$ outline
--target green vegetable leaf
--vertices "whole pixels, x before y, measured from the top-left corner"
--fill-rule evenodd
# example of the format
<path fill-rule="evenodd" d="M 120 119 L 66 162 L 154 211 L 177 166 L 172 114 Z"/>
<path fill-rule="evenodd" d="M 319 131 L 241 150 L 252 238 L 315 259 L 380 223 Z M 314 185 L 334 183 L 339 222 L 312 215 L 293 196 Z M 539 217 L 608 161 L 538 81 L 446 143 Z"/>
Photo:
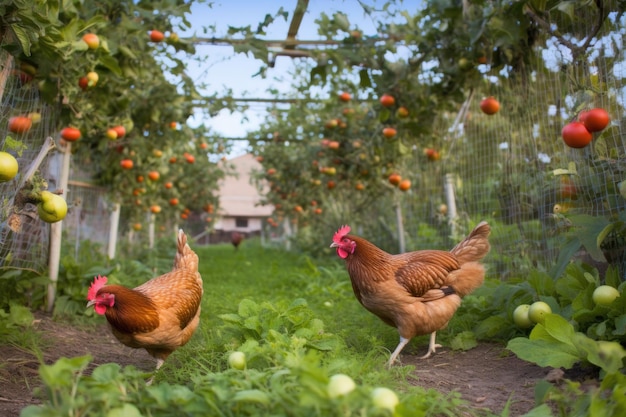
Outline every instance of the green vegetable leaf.
<path fill-rule="evenodd" d="M 523 360 L 534 363 L 542 367 L 553 367 L 557 368 L 562 367 L 567 369 L 571 368 L 574 364 L 580 361 L 580 357 L 576 354 L 561 350 L 562 344 L 557 342 L 552 342 L 545 340 L 532 340 L 522 337 L 512 339 L 508 343 L 506 348 L 510 350 Z"/>

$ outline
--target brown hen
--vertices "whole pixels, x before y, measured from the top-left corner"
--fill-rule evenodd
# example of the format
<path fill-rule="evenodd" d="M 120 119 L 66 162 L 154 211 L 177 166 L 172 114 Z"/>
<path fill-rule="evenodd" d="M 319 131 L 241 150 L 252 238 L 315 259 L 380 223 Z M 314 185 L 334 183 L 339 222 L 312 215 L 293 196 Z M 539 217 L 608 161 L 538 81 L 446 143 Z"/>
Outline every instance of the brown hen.
<path fill-rule="evenodd" d="M 198 258 L 188 245 L 186 235 L 180 229 L 177 240 L 177 250 L 172 271 L 156 277 L 133 289 L 118 285 L 106 285 L 107 277 L 97 276 L 89 289 L 87 307 L 93 306 L 97 314 L 104 314 L 115 337 L 124 345 L 134 348 L 143 348 L 157 360 L 156 371 L 160 368 L 169 355 L 175 350 L 189 341 L 199 324 L 203 286 L 202 279 L 198 271 Z"/>
<path fill-rule="evenodd" d="M 388 363 L 389 367 L 395 362 L 401 351 L 413 337 L 431 333 L 428 351 L 422 358 L 427 358 L 440 346 L 435 343 L 437 330 L 445 328 L 459 306 L 463 297 L 482 285 L 486 269 L 479 262 L 490 250 L 488 239 L 491 227 L 485 222 L 480 222 L 467 237 L 450 251 L 430 250 L 423 250 L 394 255 L 387 253 L 365 239 L 357 236 L 349 235 L 350 227 L 345 225 L 335 233 L 331 247 L 336 247 L 338 256 L 345 260 L 355 296 L 363 306 L 387 324 L 398 329 L 401 341 L 391 355 Z"/>

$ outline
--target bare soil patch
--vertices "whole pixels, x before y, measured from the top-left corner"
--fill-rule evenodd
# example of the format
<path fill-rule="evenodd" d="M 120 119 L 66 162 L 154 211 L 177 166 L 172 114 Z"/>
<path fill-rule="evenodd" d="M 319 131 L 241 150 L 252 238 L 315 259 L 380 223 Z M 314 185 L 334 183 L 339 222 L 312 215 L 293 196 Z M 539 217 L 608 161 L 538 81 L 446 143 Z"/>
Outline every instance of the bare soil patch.
<path fill-rule="evenodd" d="M 498 344 L 481 344 L 470 351 L 459 352 L 440 347 L 440 352 L 423 361 L 410 354 L 402 354 L 401 359 L 405 365 L 416 365 L 412 383 L 446 393 L 456 391 L 475 407 L 487 409 L 497 414 L 501 412 L 508 400 L 513 399 L 509 415 L 516 416 L 524 414 L 534 407 L 534 384 L 547 376 L 549 370 L 520 360 Z M 113 362 L 123 366 L 132 365 L 146 371 L 151 371 L 156 363 L 144 350 L 130 349 L 120 344 L 110 333 L 106 325 L 100 326 L 96 331 L 79 329 L 69 324 L 57 322 L 44 315 L 39 315 L 37 325 L 49 343 L 43 354 L 45 363 L 50 364 L 62 357 L 74 357 L 89 354 L 95 358 L 92 366 Z M 38 373 L 39 361 L 32 353 L 8 345 L 0 345 L 0 415 L 8 417 L 18 417 L 21 409 L 28 405 L 41 402 L 32 392 L 40 383 Z"/>

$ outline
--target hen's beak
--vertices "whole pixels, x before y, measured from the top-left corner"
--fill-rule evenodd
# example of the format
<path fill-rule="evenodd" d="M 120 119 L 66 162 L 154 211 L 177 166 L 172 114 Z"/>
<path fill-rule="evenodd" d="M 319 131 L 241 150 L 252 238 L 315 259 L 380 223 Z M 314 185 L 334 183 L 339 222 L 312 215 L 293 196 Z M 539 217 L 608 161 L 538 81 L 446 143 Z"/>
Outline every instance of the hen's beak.
<path fill-rule="evenodd" d="M 91 300 L 87 303 L 86 308 L 87 308 L 91 307 L 96 304 L 96 300 Z"/>
<path fill-rule="evenodd" d="M 340 247 L 339 246 L 339 244 L 335 242 L 333 242 L 332 244 L 331 242 L 330 248 Z"/>

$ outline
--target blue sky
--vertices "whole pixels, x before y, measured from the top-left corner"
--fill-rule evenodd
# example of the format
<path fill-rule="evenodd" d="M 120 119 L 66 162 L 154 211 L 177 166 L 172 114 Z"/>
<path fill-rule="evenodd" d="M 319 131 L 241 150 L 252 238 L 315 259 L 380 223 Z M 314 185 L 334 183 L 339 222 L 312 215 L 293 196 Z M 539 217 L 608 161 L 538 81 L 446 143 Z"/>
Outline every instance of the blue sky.
<path fill-rule="evenodd" d="M 277 83 L 274 78 L 284 75 L 303 58 L 278 57 L 274 67 L 268 70 L 266 79 L 252 76 L 260 69 L 261 62 L 242 54 L 235 54 L 230 46 L 197 45 L 197 55 L 207 58 L 205 62 L 198 66 L 190 62 L 190 75 L 200 82 L 209 84 L 205 94 L 222 93 L 228 88 L 232 89 L 234 97 L 273 98 L 267 91 L 271 87 L 285 91 L 285 84 Z M 215 37 L 222 37 L 226 35 L 229 26 L 237 27 L 251 25 L 253 29 L 264 20 L 266 14 L 275 15 L 281 6 L 289 13 L 288 21 L 280 18 L 267 28 L 267 34 L 264 39 L 286 39 L 289 25 L 297 0 L 266 1 L 252 0 L 221 0 L 213 2 L 211 8 L 206 4 L 195 5 L 190 20 L 197 36 L 210 36 L 203 33 L 203 27 L 216 26 Z M 352 26 L 357 26 L 367 34 L 372 34 L 375 30 L 375 23 L 365 15 L 357 0 L 310 0 L 308 8 L 298 32 L 298 40 L 320 39 L 315 21 L 323 11 L 329 15 L 340 10 L 347 14 Z M 255 130 L 264 117 L 263 105 L 254 104 L 245 115 L 248 120 L 244 120 L 244 115 L 238 113 L 232 114 L 225 111 L 208 120 L 193 120 L 189 123 L 203 123 L 226 137 L 246 137 L 246 132 Z M 243 153 L 242 145 L 233 152 L 233 156 Z M 368 1 L 375 4 L 382 2 Z"/>

